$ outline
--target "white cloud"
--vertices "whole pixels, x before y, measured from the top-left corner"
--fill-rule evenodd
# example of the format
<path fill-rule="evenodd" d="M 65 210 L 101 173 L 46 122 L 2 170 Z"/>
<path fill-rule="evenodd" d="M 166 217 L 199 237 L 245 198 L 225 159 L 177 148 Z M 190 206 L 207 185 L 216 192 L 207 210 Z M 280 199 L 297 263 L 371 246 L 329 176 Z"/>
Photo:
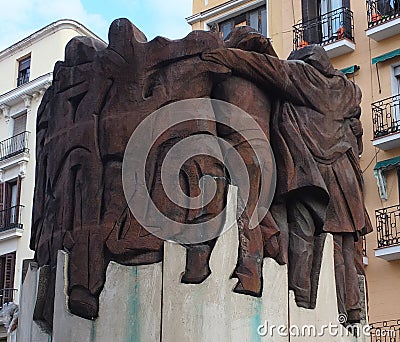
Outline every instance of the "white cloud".
<path fill-rule="evenodd" d="M 144 32 L 150 40 L 157 35 L 173 39 L 182 38 L 190 32 L 191 28 L 186 22 L 185 17 L 190 16 L 192 8 L 192 0 L 173 0 L 169 1 L 161 0 L 0 0 L 0 51 L 4 49 L 49 24 L 59 19 L 73 19 L 83 24 L 106 41 L 108 28 L 112 20 L 119 17 L 127 17 Z M 91 13 L 86 9 L 91 7 Z M 86 3 L 89 7 L 85 8 Z"/>
<path fill-rule="evenodd" d="M 108 23 L 101 15 L 87 13 L 80 0 L 10 0 L 0 0 L 1 11 L 0 14 L 0 51 L 47 25 L 59 19 L 73 19 L 80 22 L 96 33 L 103 36 L 108 27 Z"/>

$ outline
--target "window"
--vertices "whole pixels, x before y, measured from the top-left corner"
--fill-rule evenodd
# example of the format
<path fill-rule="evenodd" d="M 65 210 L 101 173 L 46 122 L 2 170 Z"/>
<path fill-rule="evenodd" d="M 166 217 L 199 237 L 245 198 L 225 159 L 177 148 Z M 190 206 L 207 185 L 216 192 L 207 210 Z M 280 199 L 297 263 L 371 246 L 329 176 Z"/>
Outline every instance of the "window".
<path fill-rule="evenodd" d="M 23 59 L 19 61 L 18 76 L 17 82 L 17 86 L 19 86 L 28 82 L 29 82 L 30 72 L 30 64 L 31 60 L 30 56 L 28 57 Z"/>
<path fill-rule="evenodd" d="M 14 282 L 15 266 L 15 262 L 16 252 L 11 253 L 0 256 L 0 308 L 5 304 L 13 301 L 14 293 Z"/>
<path fill-rule="evenodd" d="M 19 176 L 17 179 L 10 181 L 5 182 L 0 184 L 0 231 L 5 230 L 16 227 L 20 225 L 20 216 L 19 218 L 20 210 L 20 203 L 21 179 Z"/>
<path fill-rule="evenodd" d="M 267 18 L 266 7 L 262 6 L 254 10 L 249 11 L 219 23 L 218 26 L 219 30 L 222 34 L 224 39 L 228 36 L 231 31 L 236 27 L 249 26 L 253 28 L 265 36 L 267 35 Z"/>
<path fill-rule="evenodd" d="M 28 115 L 24 114 L 14 118 L 13 123 L 13 136 L 19 135 L 20 134 L 26 131 L 26 124 L 27 116 Z"/>

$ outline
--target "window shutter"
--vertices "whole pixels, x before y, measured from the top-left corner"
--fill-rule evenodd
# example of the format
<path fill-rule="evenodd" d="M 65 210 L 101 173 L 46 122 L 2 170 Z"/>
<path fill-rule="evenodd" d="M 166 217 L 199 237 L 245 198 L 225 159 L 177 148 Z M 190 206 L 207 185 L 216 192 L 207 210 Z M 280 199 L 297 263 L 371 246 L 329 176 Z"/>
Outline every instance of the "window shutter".
<path fill-rule="evenodd" d="M 4 287 L 8 289 L 12 289 L 14 286 L 14 281 L 15 261 L 15 253 L 11 253 L 6 255 L 5 262 L 4 283 Z"/>
<path fill-rule="evenodd" d="M 319 14 L 320 16 L 320 5 L 321 5 L 320 1 L 310 0 L 302 0 L 302 18 L 303 24 L 307 22 L 307 24 L 304 28 L 303 39 L 309 43 L 313 44 L 321 41 L 321 36 L 322 34 L 320 25 L 317 25 Z"/>
<path fill-rule="evenodd" d="M 17 223 L 21 224 L 20 219 L 20 212 L 21 206 L 20 208 L 21 190 L 22 180 L 21 176 L 18 176 L 17 183 L 17 192 L 16 205 L 15 212 L 14 223 Z"/>
<path fill-rule="evenodd" d="M 314 0 L 302 0 L 302 16 L 303 22 L 316 18 L 318 15 L 319 9 L 318 2 Z"/>
<path fill-rule="evenodd" d="M 18 176 L 17 181 L 17 205 L 20 205 L 21 191 L 22 181 L 22 177 L 20 176 Z"/>
<path fill-rule="evenodd" d="M 26 131 L 26 127 L 27 115 L 25 114 L 14 119 L 13 136 L 17 135 Z"/>

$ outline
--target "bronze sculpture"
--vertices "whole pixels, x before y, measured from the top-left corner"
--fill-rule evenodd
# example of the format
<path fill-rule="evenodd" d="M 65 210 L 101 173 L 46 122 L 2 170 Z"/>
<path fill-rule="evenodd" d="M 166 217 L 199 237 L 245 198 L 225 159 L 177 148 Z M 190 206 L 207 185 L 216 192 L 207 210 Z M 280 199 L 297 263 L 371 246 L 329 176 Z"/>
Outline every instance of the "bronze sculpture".
<path fill-rule="evenodd" d="M 348 316 L 350 322 L 359 321 L 359 294 L 357 274 L 355 265 L 354 244 L 361 235 L 371 232 L 372 228 L 364 207 L 361 176 L 358 159 L 361 133 L 359 128 L 361 92 L 357 85 L 347 79 L 341 72 L 334 70 L 324 49 L 318 46 L 309 46 L 292 52 L 286 62 L 265 54 L 223 49 L 202 55 L 205 60 L 215 61 L 230 68 L 235 73 L 253 81 L 276 93 L 279 99 L 276 104 L 276 111 L 272 114 L 271 139 L 278 166 L 278 182 L 276 201 L 285 201 L 287 210 L 290 240 L 289 245 L 289 288 L 295 291 L 297 305 L 311 309 L 313 301 L 311 297 L 314 244 L 315 237 L 323 232 L 333 233 L 335 249 L 335 272 L 337 288 L 339 312 Z"/>
<path fill-rule="evenodd" d="M 226 206 L 227 183 L 232 180 L 227 173 L 224 164 L 206 156 L 196 157 L 183 166 L 181 186 L 190 198 L 198 195 L 197 182 L 204 174 L 216 179 L 216 194 L 211 203 L 200 210 L 187 210 L 176 205 L 165 196 L 160 176 L 161 165 L 171 145 L 185 138 L 201 132 L 230 141 L 245 163 L 250 176 L 250 200 L 241 204 L 240 183 L 238 205 L 243 207 L 242 214 L 237 218 L 240 238 L 238 264 L 232 275 L 239 279 L 234 291 L 260 297 L 262 288 L 262 259 L 270 256 L 281 264 L 289 263 L 289 282 L 300 306 L 312 307 L 312 286 L 310 276 L 302 276 L 296 263 L 297 253 L 307 253 L 307 263 L 312 263 L 313 243 L 296 245 L 294 234 L 305 233 L 305 239 L 314 240 L 314 231 L 304 230 L 299 222 L 300 215 L 317 226 L 316 231 L 322 231 L 333 195 L 337 183 L 330 185 L 321 169 L 325 164 L 319 159 L 337 158 L 325 155 L 329 149 L 321 150 L 317 161 L 311 148 L 312 134 L 304 129 L 294 130 L 301 144 L 294 143 L 283 129 L 291 129 L 305 116 L 294 114 L 292 103 L 299 104 L 306 110 L 318 108 L 320 97 L 301 98 L 298 88 L 292 93 L 285 87 L 289 84 L 287 75 L 276 72 L 263 58 L 281 64 L 267 39 L 247 27 L 234 30 L 225 43 L 216 32 L 195 31 L 182 40 L 172 41 L 158 37 L 148 43 L 144 34 L 126 19 L 118 19 L 110 26 L 108 46 L 93 39 L 82 37 L 73 39 L 66 48 L 65 61 L 56 63 L 53 84 L 45 94 L 38 113 L 37 128 L 37 166 L 31 247 L 40 266 L 50 265 L 48 293 L 42 310 L 35 311 L 35 319 L 45 321 L 51 328 L 57 251 L 63 248 L 69 252 L 69 306 L 72 313 L 91 319 L 97 317 L 99 295 L 104 285 L 107 265 L 111 260 L 128 266 L 161 262 L 163 257 L 163 240 L 147 231 L 133 216 L 123 195 L 121 173 L 124 150 L 133 131 L 149 114 L 170 103 L 192 98 L 214 98 L 232 103 L 245 110 L 256 120 L 272 143 L 278 166 L 278 191 L 270 211 L 258 218 L 259 224 L 250 230 L 250 222 L 256 207 L 255 202 L 266 190 L 261 187 L 260 176 L 263 170 L 242 135 L 222 125 L 201 120 L 177 126 L 173 132 L 159 137 L 146 162 L 146 182 L 152 199 L 164 214 L 177 222 L 196 223 L 207 217 L 216 217 Z M 181 281 L 189 283 L 201 283 L 210 273 L 208 262 L 216 239 L 196 244 L 185 244 L 187 251 L 186 270 Z M 343 205 L 351 205 L 346 220 L 356 219 L 356 231 L 366 227 L 359 178 L 351 178 L 358 195 L 352 202 L 345 195 Z M 328 65 L 323 65 L 338 79 L 337 90 L 344 97 L 342 86 L 353 91 L 347 103 L 352 109 L 343 120 L 358 117 L 359 92 Z M 349 158 L 347 152 L 356 148 L 357 140 L 349 124 L 347 132 L 340 138 L 348 144 L 338 152 L 338 158 L 356 173 L 357 161 Z M 304 79 L 297 79 L 299 88 L 308 74 L 316 75 L 314 68 L 302 65 Z M 337 251 L 350 242 L 335 238 Z M 339 298 L 345 298 L 342 288 L 343 280 L 338 285 Z M 331 142 L 337 143 L 326 125 L 326 133 Z M 299 172 L 299 163 L 290 156 L 306 161 Z M 335 255 L 344 255 L 349 268 L 349 254 L 335 252 Z M 334 103 L 327 116 L 337 114 Z M 272 102 L 270 94 L 285 99 Z M 223 153 L 218 145 L 210 147 L 218 153 Z M 361 208 L 363 213 L 362 218 L 355 212 Z M 318 276 L 318 261 L 314 267 Z M 324 231 L 337 232 L 325 227 Z M 224 223 L 219 221 L 216 230 Z M 298 182 L 289 185 L 285 181 Z M 307 191 L 313 192 L 307 199 Z M 279 108 L 291 109 L 282 112 Z"/>

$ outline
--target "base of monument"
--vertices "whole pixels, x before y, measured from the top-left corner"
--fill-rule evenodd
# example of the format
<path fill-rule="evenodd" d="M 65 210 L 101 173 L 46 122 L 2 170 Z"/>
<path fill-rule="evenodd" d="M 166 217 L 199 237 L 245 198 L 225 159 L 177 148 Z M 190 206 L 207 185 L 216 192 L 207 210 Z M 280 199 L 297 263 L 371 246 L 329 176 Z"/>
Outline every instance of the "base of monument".
<path fill-rule="evenodd" d="M 68 254 L 60 250 L 58 256 L 52 336 L 43 332 L 33 320 L 33 315 L 36 299 L 39 269 L 33 263 L 29 269 L 22 288 L 21 313 L 18 331 L 18 340 L 25 342 L 46 342 L 50 340 L 58 342 L 123 342 L 127 341 L 146 342 L 170 342 L 181 341 L 206 342 L 211 341 L 244 342 L 263 341 L 286 342 L 318 341 L 331 342 L 365 342 L 370 340 L 361 327 L 366 326 L 366 316 L 364 311 L 362 325 L 357 325 L 360 329 L 357 337 L 338 322 L 338 312 L 336 300 L 332 236 L 328 234 L 323 254 L 316 306 L 313 310 L 297 307 L 292 290 L 288 292 L 287 265 L 281 266 L 271 259 L 264 259 L 263 270 L 263 288 L 261 298 L 232 292 L 238 280 L 230 278 L 235 268 L 238 255 L 238 230 L 234 227 L 223 234 L 217 241 L 210 259 L 211 275 L 200 284 L 186 284 L 181 282 L 181 278 L 185 271 L 187 249 L 175 243 L 164 242 L 164 263 L 130 267 L 111 262 L 107 268 L 106 282 L 99 299 L 99 316 L 94 320 L 88 320 L 71 314 L 67 306 L 67 302 L 83 304 L 79 301 L 79 295 L 73 291 L 70 299 L 67 294 Z M 234 196 L 230 192 L 229 201 L 234 203 Z"/>
<path fill-rule="evenodd" d="M 66 273 L 68 262 L 68 254 L 59 251 L 54 318 L 54 328 L 51 336 L 40 330 L 39 326 L 32 320 L 35 301 L 35 286 L 38 280 L 38 268 L 30 267 L 24 283 L 21 301 L 21 314 L 18 332 L 19 340 L 26 342 L 68 341 L 90 342 L 157 341 L 173 342 L 178 340 L 203 341 L 279 341 L 312 341 L 323 338 L 323 341 L 369 341 L 367 336 L 355 337 L 346 333 L 346 329 L 337 322 L 337 310 L 334 285 L 332 251 L 332 238 L 328 237 L 322 265 L 319 291 L 316 310 L 300 308 L 296 305 L 293 292 L 287 290 L 287 279 L 286 266 L 280 266 L 270 259 L 265 259 L 263 269 L 264 285 L 262 298 L 257 298 L 232 292 L 236 279 L 229 279 L 230 273 L 235 264 L 235 255 L 238 250 L 230 245 L 237 239 L 233 230 L 223 235 L 217 244 L 210 262 L 212 271 L 211 276 L 201 284 L 182 284 L 179 277 L 184 270 L 186 249 L 170 242 L 165 244 L 165 258 L 163 270 L 161 264 L 131 267 L 111 263 L 107 270 L 107 281 L 100 298 L 99 317 L 94 321 L 81 318 L 71 314 L 67 307 L 68 302 Z M 315 327 L 316 335 L 326 333 L 322 336 L 303 336 L 303 327 Z M 331 335 L 328 329 L 323 330 L 324 325 L 338 326 L 338 331 Z"/>

